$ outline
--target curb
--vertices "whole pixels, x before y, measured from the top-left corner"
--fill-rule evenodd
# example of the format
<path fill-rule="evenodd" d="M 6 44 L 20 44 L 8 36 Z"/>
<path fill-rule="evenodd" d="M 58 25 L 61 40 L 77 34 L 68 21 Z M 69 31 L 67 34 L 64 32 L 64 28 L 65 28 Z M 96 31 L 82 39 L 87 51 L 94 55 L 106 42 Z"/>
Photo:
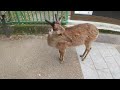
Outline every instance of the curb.
<path fill-rule="evenodd" d="M 68 24 L 66 25 L 67 27 L 79 24 L 85 23 L 89 23 L 93 24 L 99 29 L 104 29 L 114 31 L 120 32 L 120 25 L 111 24 L 107 23 L 97 22 L 88 21 L 76 20 L 78 21 L 74 20 L 68 20 Z"/>

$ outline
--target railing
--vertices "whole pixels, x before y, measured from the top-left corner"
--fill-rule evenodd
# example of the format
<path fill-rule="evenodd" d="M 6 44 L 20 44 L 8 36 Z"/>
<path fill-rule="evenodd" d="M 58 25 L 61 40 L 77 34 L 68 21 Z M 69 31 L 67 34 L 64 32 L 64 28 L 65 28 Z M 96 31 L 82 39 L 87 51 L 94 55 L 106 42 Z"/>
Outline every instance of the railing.
<path fill-rule="evenodd" d="M 45 19 L 47 19 L 51 21 L 55 20 L 55 19 L 54 15 L 57 14 L 59 18 L 62 14 L 65 18 L 62 20 L 63 25 L 64 24 L 66 24 L 68 20 L 68 11 L 7 11 L 6 14 L 6 23 L 11 24 L 45 24 L 45 22 L 46 24 Z"/>

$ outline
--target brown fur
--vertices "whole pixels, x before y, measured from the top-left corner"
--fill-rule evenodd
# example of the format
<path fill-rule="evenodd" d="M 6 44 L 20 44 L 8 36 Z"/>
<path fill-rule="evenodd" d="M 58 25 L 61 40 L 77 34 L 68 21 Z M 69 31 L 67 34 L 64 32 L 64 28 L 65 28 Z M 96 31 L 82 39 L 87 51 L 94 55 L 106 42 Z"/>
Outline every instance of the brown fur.
<path fill-rule="evenodd" d="M 91 49 L 91 44 L 94 40 L 95 41 L 99 34 L 99 30 L 96 28 L 97 27 L 93 25 L 88 23 L 76 25 L 71 27 L 64 28 L 60 25 L 62 24 L 57 23 L 56 24 L 55 23 L 53 27 L 52 25 L 53 32 L 50 33 L 52 34 L 48 34 L 48 39 L 47 37 L 48 44 L 49 46 L 54 47 L 58 49 L 59 49 L 60 57 L 61 58 L 59 58 L 62 63 L 64 59 L 64 57 L 65 51 L 67 47 L 72 47 L 73 45 L 73 47 L 77 46 L 82 45 L 84 44 L 86 48 L 83 54 L 84 55 L 80 55 L 80 58 L 81 56 L 83 61 L 87 56 Z"/>

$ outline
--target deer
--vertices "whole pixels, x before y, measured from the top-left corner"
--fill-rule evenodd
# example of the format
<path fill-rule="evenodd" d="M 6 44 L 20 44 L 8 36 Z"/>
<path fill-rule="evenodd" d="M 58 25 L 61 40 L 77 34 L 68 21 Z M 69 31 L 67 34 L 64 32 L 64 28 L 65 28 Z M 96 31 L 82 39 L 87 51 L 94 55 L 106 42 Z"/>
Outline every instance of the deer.
<path fill-rule="evenodd" d="M 48 23 L 51 27 L 49 29 L 47 40 L 48 45 L 52 47 L 57 48 L 59 51 L 59 57 L 60 63 L 63 63 L 64 61 L 64 57 L 66 49 L 66 48 L 71 47 L 75 47 L 81 45 L 85 45 L 85 50 L 83 54 L 81 55 L 80 56 L 82 60 L 83 61 L 84 61 L 92 48 L 92 44 L 97 38 L 99 34 L 99 31 L 95 25 L 88 23 L 78 24 L 73 26 L 67 27 L 63 27 L 61 23 L 63 17 L 62 16 L 59 18 L 58 19 L 57 14 L 55 14 L 55 20 L 57 20 L 52 22 L 46 19 L 45 18 L 46 23 Z"/>

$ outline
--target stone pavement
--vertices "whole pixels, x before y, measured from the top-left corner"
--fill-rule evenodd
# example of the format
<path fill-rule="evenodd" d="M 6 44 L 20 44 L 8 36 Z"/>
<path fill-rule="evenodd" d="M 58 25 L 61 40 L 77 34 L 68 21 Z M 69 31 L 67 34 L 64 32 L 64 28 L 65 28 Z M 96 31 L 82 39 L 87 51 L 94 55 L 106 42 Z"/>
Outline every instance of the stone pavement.
<path fill-rule="evenodd" d="M 97 40 L 93 44 L 91 51 L 88 56 L 86 60 L 85 61 L 81 61 L 81 58 L 79 56 L 81 54 L 84 52 L 84 47 L 85 49 L 84 45 L 76 47 L 76 50 L 78 55 L 79 61 L 81 66 L 84 78 L 85 79 L 120 79 L 120 35 L 104 34 L 100 34 Z"/>
<path fill-rule="evenodd" d="M 115 44 L 120 45 L 120 35 L 110 34 L 106 34 L 100 33 L 100 34 L 97 40 L 95 41 L 104 43 Z"/>
<path fill-rule="evenodd" d="M 83 53 L 84 49 L 84 46 L 80 46 L 76 47 L 76 49 L 78 56 L 82 70 L 84 78 L 85 79 L 120 79 L 120 54 L 117 50 L 114 45 L 111 44 L 99 43 L 94 42 L 93 45 L 93 46 L 90 53 L 89 54 L 86 60 L 85 61 L 81 61 L 81 57 L 80 59 L 79 55 Z"/>

